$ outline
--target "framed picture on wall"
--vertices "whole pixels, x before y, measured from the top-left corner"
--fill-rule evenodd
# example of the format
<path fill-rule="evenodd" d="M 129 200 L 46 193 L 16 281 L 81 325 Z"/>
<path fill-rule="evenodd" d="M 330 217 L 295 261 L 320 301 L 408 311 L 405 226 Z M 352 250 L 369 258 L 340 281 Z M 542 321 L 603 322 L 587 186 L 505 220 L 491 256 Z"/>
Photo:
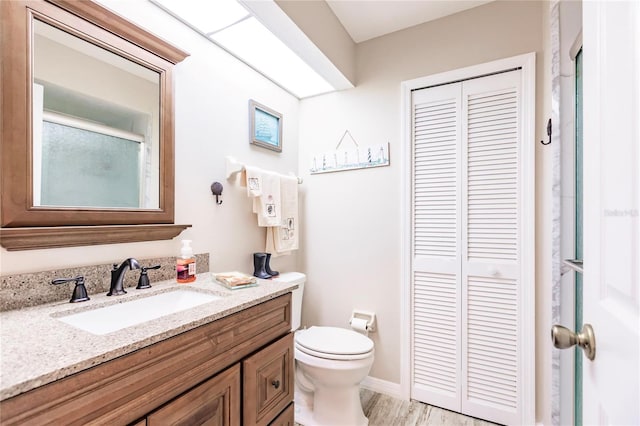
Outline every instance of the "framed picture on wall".
<path fill-rule="evenodd" d="M 255 145 L 275 151 L 282 152 L 282 136 L 283 118 L 281 114 L 250 99 L 249 104 L 250 134 L 250 143 Z"/>

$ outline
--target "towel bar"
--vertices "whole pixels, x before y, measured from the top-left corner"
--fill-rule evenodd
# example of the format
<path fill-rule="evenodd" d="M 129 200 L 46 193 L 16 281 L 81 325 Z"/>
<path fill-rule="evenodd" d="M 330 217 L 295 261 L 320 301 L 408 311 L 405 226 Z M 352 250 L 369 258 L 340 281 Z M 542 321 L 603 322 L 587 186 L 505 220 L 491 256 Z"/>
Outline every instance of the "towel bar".
<path fill-rule="evenodd" d="M 226 178 L 229 179 L 233 176 L 240 172 L 244 169 L 244 164 L 240 163 L 230 156 L 225 156 L 226 166 Z M 297 176 L 298 184 L 301 184 L 304 180 L 300 177 Z M 290 174 L 293 175 L 293 173 Z"/>

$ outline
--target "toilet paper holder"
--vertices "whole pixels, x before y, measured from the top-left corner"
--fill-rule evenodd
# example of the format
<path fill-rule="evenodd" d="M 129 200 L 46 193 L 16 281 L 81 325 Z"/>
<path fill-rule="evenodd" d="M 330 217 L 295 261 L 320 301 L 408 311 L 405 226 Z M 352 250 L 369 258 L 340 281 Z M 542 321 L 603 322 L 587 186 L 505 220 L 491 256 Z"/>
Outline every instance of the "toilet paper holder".
<path fill-rule="evenodd" d="M 376 317 L 375 313 L 366 311 L 353 310 L 351 318 L 349 321 L 349 324 L 352 325 L 354 319 L 362 320 L 366 321 L 366 331 L 370 332 L 374 332 L 376 328 Z"/>

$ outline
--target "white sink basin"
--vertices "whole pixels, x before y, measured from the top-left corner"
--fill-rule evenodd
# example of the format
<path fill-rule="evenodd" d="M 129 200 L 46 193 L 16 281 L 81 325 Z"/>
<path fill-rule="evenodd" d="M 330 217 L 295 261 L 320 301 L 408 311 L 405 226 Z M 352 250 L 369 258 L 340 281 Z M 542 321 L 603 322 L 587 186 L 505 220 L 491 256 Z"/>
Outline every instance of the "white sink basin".
<path fill-rule="evenodd" d="M 133 300 L 62 317 L 57 319 L 70 325 L 97 335 L 102 335 L 128 327 L 136 325 L 174 313 L 192 308 L 221 298 L 223 297 L 186 289 L 182 289 Z"/>

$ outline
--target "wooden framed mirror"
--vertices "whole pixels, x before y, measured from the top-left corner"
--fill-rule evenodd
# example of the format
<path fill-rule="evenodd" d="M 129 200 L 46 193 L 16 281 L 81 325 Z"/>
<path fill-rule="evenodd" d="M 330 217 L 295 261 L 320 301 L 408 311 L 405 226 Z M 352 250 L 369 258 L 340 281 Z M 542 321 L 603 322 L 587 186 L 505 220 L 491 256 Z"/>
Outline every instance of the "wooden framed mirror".
<path fill-rule="evenodd" d="M 169 239 L 177 235 L 188 225 L 174 225 L 174 143 L 172 66 L 186 58 L 186 53 L 90 0 L 15 0 L 0 2 L 2 71 L 2 193 L 0 243 L 9 250 L 14 250 Z"/>

